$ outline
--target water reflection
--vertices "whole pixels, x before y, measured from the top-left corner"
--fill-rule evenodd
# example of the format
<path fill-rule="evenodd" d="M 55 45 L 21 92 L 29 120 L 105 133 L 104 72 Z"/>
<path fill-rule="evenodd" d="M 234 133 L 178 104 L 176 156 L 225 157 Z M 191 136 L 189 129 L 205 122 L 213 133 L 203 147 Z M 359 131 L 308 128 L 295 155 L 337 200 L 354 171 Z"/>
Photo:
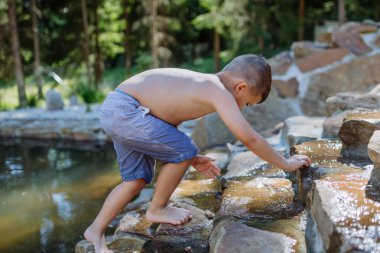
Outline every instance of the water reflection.
<path fill-rule="evenodd" d="M 69 149 L 59 149 L 51 147 L 31 147 L 19 145 L 0 146 L 0 252 L 14 253 L 19 252 L 59 252 L 63 253 L 74 252 L 75 244 L 82 239 L 82 233 L 85 228 L 95 217 L 108 193 L 120 180 L 117 164 L 112 150 L 108 151 L 97 152 Z"/>

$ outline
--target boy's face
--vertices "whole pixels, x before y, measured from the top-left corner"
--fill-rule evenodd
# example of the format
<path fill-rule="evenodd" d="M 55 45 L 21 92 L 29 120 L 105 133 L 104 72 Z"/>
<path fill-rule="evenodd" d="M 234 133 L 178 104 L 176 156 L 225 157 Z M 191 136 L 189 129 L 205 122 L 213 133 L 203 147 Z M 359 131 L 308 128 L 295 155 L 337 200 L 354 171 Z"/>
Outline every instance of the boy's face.
<path fill-rule="evenodd" d="M 248 85 L 247 83 L 243 82 L 235 86 L 234 92 L 234 96 L 237 103 L 240 109 L 242 109 L 247 106 L 254 105 L 261 101 L 261 96 L 262 95 L 253 93 L 251 89 Z"/>

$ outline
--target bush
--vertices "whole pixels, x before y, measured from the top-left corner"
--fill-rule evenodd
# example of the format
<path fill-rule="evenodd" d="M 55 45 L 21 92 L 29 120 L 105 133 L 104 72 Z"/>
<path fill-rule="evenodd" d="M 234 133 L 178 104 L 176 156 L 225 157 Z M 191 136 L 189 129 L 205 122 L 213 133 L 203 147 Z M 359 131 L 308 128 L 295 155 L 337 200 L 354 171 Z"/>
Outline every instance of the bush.
<path fill-rule="evenodd" d="M 77 87 L 76 92 L 83 100 L 87 105 L 87 111 L 89 111 L 90 107 L 88 106 L 92 103 L 98 103 L 103 101 L 105 97 L 103 93 L 99 90 L 97 90 L 89 86 L 82 83 L 80 83 Z"/>

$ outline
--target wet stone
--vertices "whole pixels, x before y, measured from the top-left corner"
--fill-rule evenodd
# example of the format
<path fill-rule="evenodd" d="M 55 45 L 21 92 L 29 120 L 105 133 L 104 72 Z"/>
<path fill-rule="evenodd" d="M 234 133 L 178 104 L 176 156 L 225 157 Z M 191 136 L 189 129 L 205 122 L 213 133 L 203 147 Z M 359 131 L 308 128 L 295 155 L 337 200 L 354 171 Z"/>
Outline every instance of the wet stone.
<path fill-rule="evenodd" d="M 380 130 L 380 110 L 367 110 L 369 111 L 364 111 L 349 113 L 344 120 L 339 132 L 339 136 L 343 144 L 341 154 L 345 157 L 355 157 L 368 158 L 368 150 L 367 146 L 370 138 L 376 130 Z"/>
<path fill-rule="evenodd" d="M 226 186 L 223 193 L 222 200 L 219 210 L 216 214 L 217 219 L 227 216 L 232 216 L 242 218 L 246 218 L 261 217 L 265 218 L 278 217 L 288 217 L 294 210 L 294 206 L 293 204 L 294 194 L 290 180 L 279 178 L 264 178 L 258 177 L 245 182 L 235 181 L 227 181 Z"/>
<path fill-rule="evenodd" d="M 287 219 L 253 219 L 242 221 L 248 226 L 267 231 L 272 232 L 283 234 L 295 240 L 296 244 L 292 247 L 295 253 L 305 253 L 306 251 L 305 233 L 306 223 L 307 216 L 305 211 L 295 216 Z"/>
<path fill-rule="evenodd" d="M 294 252 L 293 249 L 297 241 L 280 233 L 270 232 L 266 231 L 246 226 L 246 225 L 229 221 L 221 221 L 214 229 L 210 237 L 210 253 L 229 253 L 233 252 L 248 253 L 256 252 L 254 253 L 283 252 Z"/>
<path fill-rule="evenodd" d="M 310 211 L 312 219 L 316 225 L 315 227 L 322 240 L 322 246 L 315 245 L 311 245 L 312 248 L 319 248 L 323 247 L 323 251 L 334 252 L 376 252 L 380 247 L 380 203 L 368 198 L 365 190 L 368 179 L 369 179 L 371 170 L 367 170 L 360 173 L 352 173 L 336 175 L 330 175 L 320 180 L 314 181 L 312 202 Z"/>
<path fill-rule="evenodd" d="M 120 232 L 126 232 L 133 233 L 141 235 L 148 237 L 153 237 L 155 232 L 156 227 L 154 223 L 150 222 L 145 219 L 146 212 L 148 208 L 148 204 L 145 204 L 145 205 L 138 209 L 129 211 L 124 215 L 120 222 L 118 227 L 117 228 L 115 233 L 117 234 Z"/>
<path fill-rule="evenodd" d="M 203 210 L 209 210 L 215 212 L 219 206 L 220 202 L 220 197 L 219 197 L 221 190 L 221 185 L 219 180 L 207 179 L 201 180 L 182 180 L 181 182 L 172 195 L 170 200 L 177 203 L 186 203 L 197 207 Z"/>
<path fill-rule="evenodd" d="M 183 203 L 179 203 L 174 206 L 184 208 L 190 211 L 193 217 L 189 222 L 182 225 L 160 224 L 156 232 L 156 236 L 152 240 L 151 245 L 157 245 L 157 247 L 170 248 L 175 251 L 157 251 L 160 252 L 183 252 L 186 247 L 190 246 L 194 252 L 208 252 L 208 238 L 211 232 L 212 228 L 212 221 L 206 216 L 205 211 L 193 206 Z"/>
<path fill-rule="evenodd" d="M 227 168 L 227 172 L 223 176 L 223 178 L 228 179 L 233 179 L 251 177 L 277 177 L 284 178 L 285 174 L 283 170 L 269 164 L 268 164 L 252 152 L 247 150 L 246 152 L 242 152 L 235 155 L 232 159 Z"/>
<path fill-rule="evenodd" d="M 374 168 L 371 174 L 370 181 L 369 179 L 369 184 L 378 189 L 377 193 L 379 190 L 380 192 L 380 131 L 375 131 L 369 142 L 368 149 L 368 153 L 371 160 L 374 164 Z"/>
<path fill-rule="evenodd" d="M 302 143 L 308 141 L 315 140 L 322 137 L 322 126 L 325 119 L 324 117 L 313 117 L 299 116 L 295 116 L 289 118 L 285 120 L 285 124 L 282 133 L 282 138 L 281 136 L 282 141 L 287 147 L 291 147 Z"/>

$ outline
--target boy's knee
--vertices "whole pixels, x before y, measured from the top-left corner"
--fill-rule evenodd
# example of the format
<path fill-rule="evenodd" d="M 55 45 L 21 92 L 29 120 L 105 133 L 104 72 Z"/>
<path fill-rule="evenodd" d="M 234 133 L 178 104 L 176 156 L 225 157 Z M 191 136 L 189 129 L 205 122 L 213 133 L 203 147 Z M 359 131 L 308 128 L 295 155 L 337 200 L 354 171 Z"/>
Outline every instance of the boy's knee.
<path fill-rule="evenodd" d="M 123 187 L 125 187 L 129 189 L 127 190 L 131 190 L 131 189 L 136 192 L 136 194 L 140 192 L 146 185 L 146 183 L 145 179 L 140 178 L 132 181 L 125 181 L 122 183 Z"/>

